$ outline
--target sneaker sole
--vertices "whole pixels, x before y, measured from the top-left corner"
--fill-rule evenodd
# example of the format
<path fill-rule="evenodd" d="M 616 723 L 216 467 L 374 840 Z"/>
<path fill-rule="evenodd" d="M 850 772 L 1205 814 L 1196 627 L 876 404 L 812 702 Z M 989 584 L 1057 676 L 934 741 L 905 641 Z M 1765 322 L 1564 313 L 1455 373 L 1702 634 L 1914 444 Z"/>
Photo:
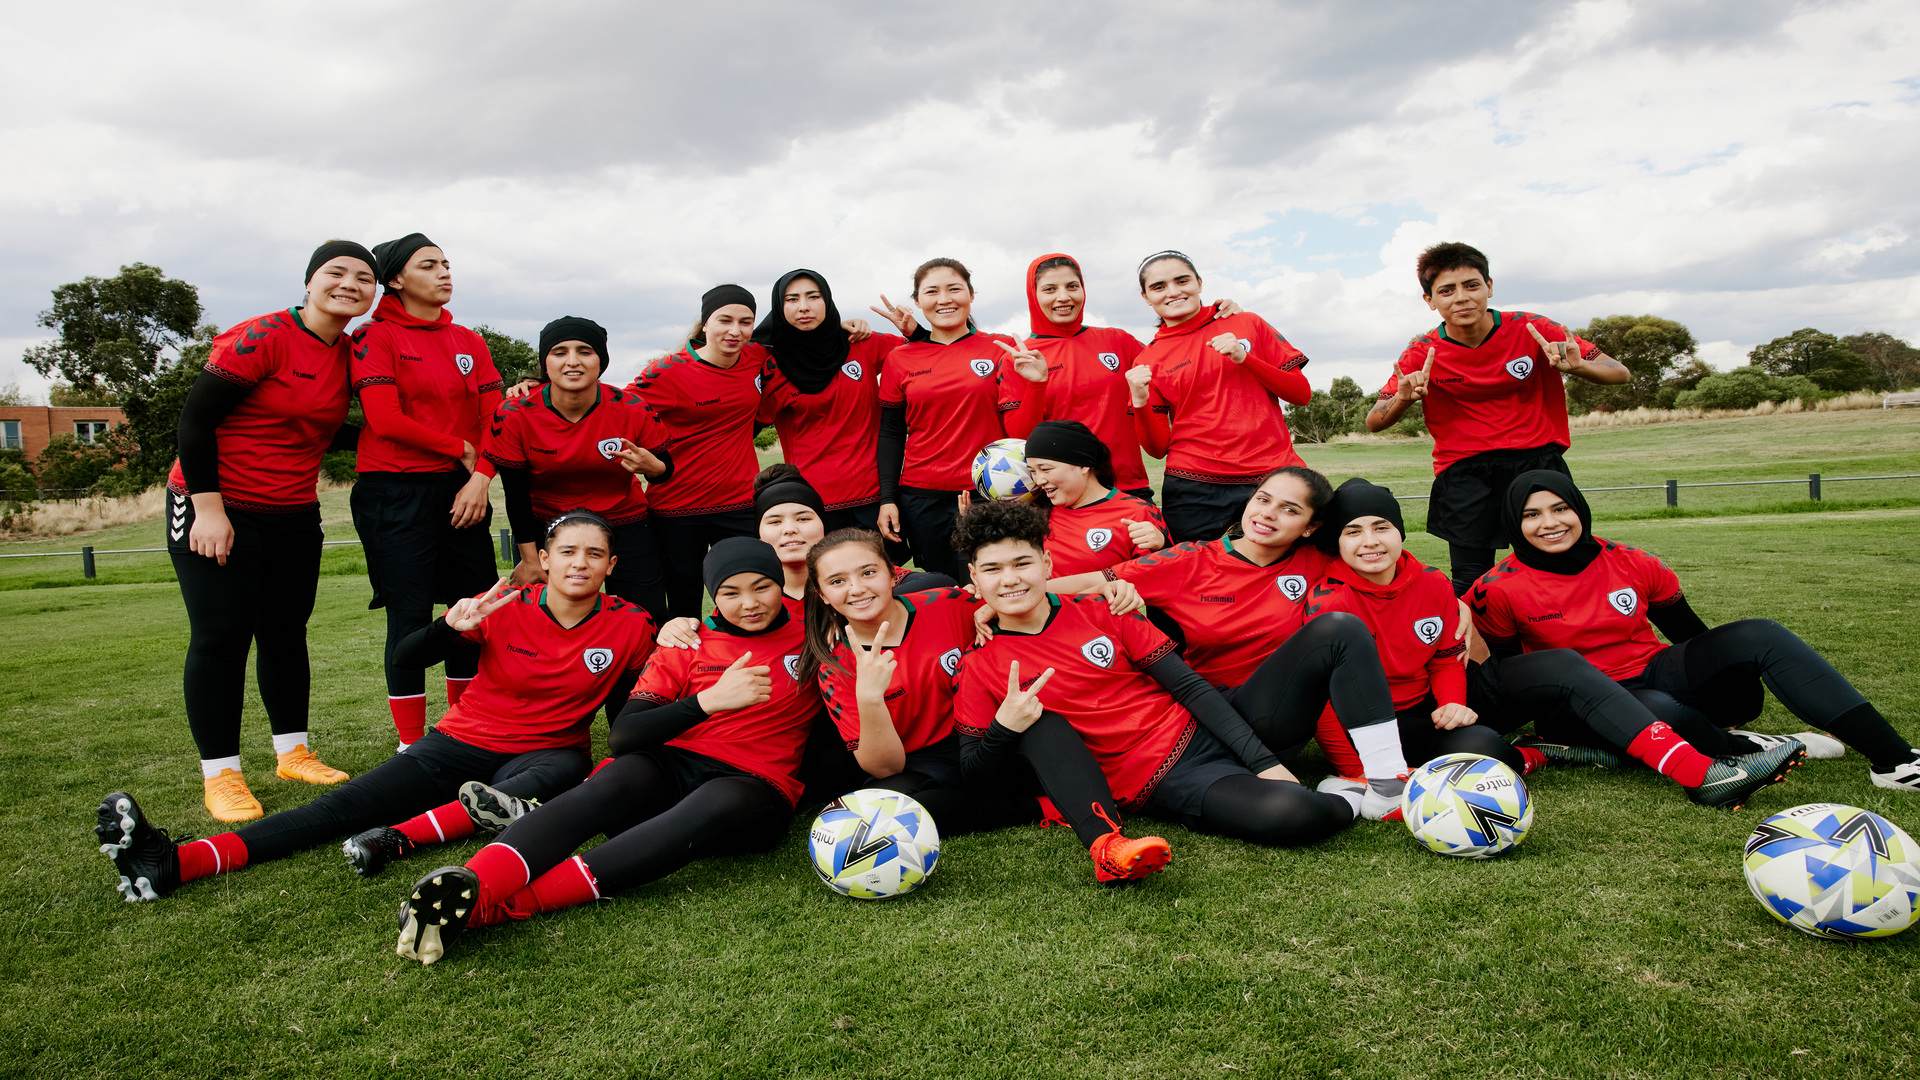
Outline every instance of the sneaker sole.
<path fill-rule="evenodd" d="M 475 782 L 469 782 L 461 787 L 458 794 L 459 801 L 477 827 L 489 829 L 496 833 L 511 825 L 518 817 L 493 789 Z"/>
<path fill-rule="evenodd" d="M 98 809 L 98 823 L 93 830 L 100 843 L 99 851 L 111 858 L 131 845 L 131 837 L 139 822 L 137 806 L 130 795 L 123 792 L 115 792 L 104 798 Z"/>
<path fill-rule="evenodd" d="M 1129 863 L 1122 875 L 1102 880 L 1100 884 L 1111 886 L 1123 885 L 1140 881 L 1164 869 L 1171 861 L 1172 855 L 1169 847 L 1142 853 Z"/>
<path fill-rule="evenodd" d="M 353 871 L 360 876 L 370 878 L 378 875 L 385 868 L 385 862 L 381 860 L 377 851 L 357 842 L 357 837 L 351 837 L 342 842 L 342 853 Z"/>
<path fill-rule="evenodd" d="M 444 957 L 446 933 L 463 928 L 477 898 L 478 878 L 464 867 L 446 866 L 432 872 L 416 883 L 409 897 L 401 903 L 399 925 L 400 936 L 396 949 L 397 954 L 430 965 Z"/>

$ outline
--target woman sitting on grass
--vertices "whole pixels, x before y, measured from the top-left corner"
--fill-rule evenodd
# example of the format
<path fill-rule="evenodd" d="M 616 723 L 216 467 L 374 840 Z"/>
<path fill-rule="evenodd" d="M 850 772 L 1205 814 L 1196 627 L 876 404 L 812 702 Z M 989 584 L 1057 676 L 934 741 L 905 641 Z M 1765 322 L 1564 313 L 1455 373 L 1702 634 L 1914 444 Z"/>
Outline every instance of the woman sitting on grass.
<path fill-rule="evenodd" d="M 273 814 L 241 829 L 200 840 L 174 839 L 148 823 L 131 795 L 119 791 L 102 800 L 94 833 L 119 872 L 119 888 L 128 901 L 156 900 L 189 881 L 294 853 L 348 834 L 343 850 L 354 870 L 368 877 L 422 845 L 464 839 L 481 827 L 500 828 L 536 801 L 566 791 L 587 774 L 591 717 L 617 681 L 637 671 L 652 650 L 653 623 L 641 607 L 600 592 L 613 566 L 613 527 L 595 514 L 573 510 L 552 522 L 539 555 L 547 582 L 513 589 L 504 578 L 483 596 L 460 600 L 441 618 L 402 639 L 395 653 L 402 663 L 423 668 L 462 653 L 477 653 L 477 677 L 435 728 L 378 766 L 299 808 Z"/>

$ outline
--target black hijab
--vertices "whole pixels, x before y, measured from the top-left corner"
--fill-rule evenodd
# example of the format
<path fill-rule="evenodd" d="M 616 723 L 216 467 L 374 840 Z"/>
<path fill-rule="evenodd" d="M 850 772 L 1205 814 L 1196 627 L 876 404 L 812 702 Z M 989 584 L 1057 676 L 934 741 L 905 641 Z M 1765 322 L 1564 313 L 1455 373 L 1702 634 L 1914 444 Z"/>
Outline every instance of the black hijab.
<path fill-rule="evenodd" d="M 1502 509 L 1503 529 L 1517 559 L 1526 566 L 1545 572 L 1565 576 L 1579 575 L 1602 551 L 1593 533 L 1591 510 L 1583 495 L 1569 475 L 1551 470 L 1535 470 L 1520 474 L 1507 489 Z M 1539 491 L 1548 491 L 1562 499 L 1577 513 L 1583 533 L 1572 547 L 1563 552 L 1551 553 L 1534 546 L 1521 532 L 1521 516 L 1531 495 Z"/>
<path fill-rule="evenodd" d="M 1372 483 L 1364 478 L 1354 477 L 1341 484 L 1328 504 L 1319 514 L 1319 526 L 1312 537 L 1322 549 L 1337 556 L 1339 552 L 1339 537 L 1348 524 L 1361 517 L 1377 516 L 1390 522 L 1400 533 L 1404 541 L 1406 531 L 1400 506 L 1390 489 Z"/>
<path fill-rule="evenodd" d="M 828 283 L 822 275 L 804 268 L 790 271 L 779 278 L 773 288 L 768 315 L 753 332 L 752 340 L 771 351 L 778 366 L 791 384 L 802 394 L 816 394 L 825 389 L 847 359 L 850 345 Z M 825 304 L 825 312 L 820 324 L 810 331 L 802 331 L 789 324 L 784 315 L 784 296 L 791 283 L 798 278 L 809 278 L 818 285 Z"/>

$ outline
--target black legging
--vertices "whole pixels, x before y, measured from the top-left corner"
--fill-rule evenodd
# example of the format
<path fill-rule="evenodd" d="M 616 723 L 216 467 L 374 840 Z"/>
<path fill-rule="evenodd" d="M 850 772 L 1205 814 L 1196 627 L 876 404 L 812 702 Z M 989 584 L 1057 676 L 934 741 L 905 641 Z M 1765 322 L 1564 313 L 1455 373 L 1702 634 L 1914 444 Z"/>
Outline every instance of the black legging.
<path fill-rule="evenodd" d="M 652 520 L 652 539 L 657 548 L 665 580 L 666 613 L 669 618 L 700 618 L 702 614 L 702 564 L 710 545 L 722 539 L 735 536 L 758 536 L 758 517 L 750 508 L 723 512 L 677 516 L 653 515 Z"/>
<path fill-rule="evenodd" d="M 1317 843 L 1348 827 L 1355 820 L 1350 803 L 1340 796 L 1319 792 L 1298 783 L 1281 780 L 1266 780 L 1251 774 L 1223 776 L 1206 789 L 1199 818 L 1187 816 L 1184 824 L 1195 830 L 1272 846 L 1303 846 Z"/>
<path fill-rule="evenodd" d="M 958 492 L 916 488 L 903 486 L 898 489 L 897 502 L 901 534 L 911 549 L 915 565 L 920 569 L 962 580 L 964 576 L 960 561 L 952 546 L 952 534 L 958 519 Z"/>
<path fill-rule="evenodd" d="M 1314 736 L 1319 716 L 1330 702 L 1347 732 L 1393 721 L 1395 716 L 1390 689 L 1370 633 L 1361 618 L 1337 611 L 1314 619 L 1280 645 L 1241 686 L 1223 689 L 1225 696 L 1267 747 L 1280 757 L 1289 757 Z"/>
<path fill-rule="evenodd" d="M 1449 542 L 1450 576 L 1455 597 L 1463 597 L 1482 576 L 1492 569 L 1497 560 L 1498 550 L 1492 547 L 1476 547 Z"/>
<path fill-rule="evenodd" d="M 531 880 L 567 859 L 581 843 L 603 832 L 609 839 L 581 855 L 602 894 L 659 879 L 698 859 L 712 855 L 769 848 L 783 838 L 793 811 L 779 792 L 763 780 L 743 774 L 712 775 L 686 791 L 679 770 L 668 768 L 650 751 L 618 755 L 576 787 L 514 822 L 496 841 L 516 850 L 526 862 Z M 668 746 L 663 754 L 684 753 Z"/>
<path fill-rule="evenodd" d="M 425 686 L 425 668 L 396 663 L 395 653 L 400 641 L 431 623 L 435 603 L 451 604 L 463 597 L 482 594 L 498 577 L 489 530 L 491 506 L 484 520 L 466 528 L 453 528 L 450 517 L 453 500 L 470 475 L 465 470 L 422 474 L 362 473 L 349 497 L 355 528 L 361 539 L 374 598 L 370 606 L 384 607 L 386 618 L 385 673 L 389 697 L 422 696 Z M 448 656 L 445 673 L 448 679 L 471 679 L 477 674 L 477 653 Z"/>
<path fill-rule="evenodd" d="M 249 864 L 273 859 L 378 826 L 391 825 L 454 800 L 462 783 L 480 779 L 509 795 L 542 801 L 573 787 L 585 775 L 591 762 L 584 751 L 573 749 L 540 749 L 517 754 L 489 751 L 432 731 L 406 749 L 301 807 L 270 815 L 236 831 L 247 847 Z"/>
<path fill-rule="evenodd" d="M 238 754 L 248 652 L 257 645 L 256 672 L 259 691 L 273 734 L 287 734 L 308 730 L 311 678 L 305 628 L 315 604 L 322 537 L 318 507 L 284 514 L 227 510 L 236 537 L 225 566 L 173 543 L 169 551 L 191 624 L 183 680 L 187 718 L 201 760 L 228 758 Z M 170 534 L 188 535 L 194 517 L 189 500 L 170 492 Z"/>
<path fill-rule="evenodd" d="M 1549 741 L 1569 745 L 1587 745 L 1623 750 L 1657 718 L 1623 686 L 1608 678 L 1573 649 L 1554 649 L 1520 653 L 1486 664 L 1472 666 L 1470 703 L 1481 715 L 1480 724 L 1508 734 L 1532 720 L 1536 734 Z"/>
<path fill-rule="evenodd" d="M 830 532 L 845 528 L 859 528 L 878 533 L 877 515 L 880 504 L 877 500 L 875 502 L 837 509 L 829 508 L 822 520 L 825 531 Z M 891 561 L 897 566 L 905 566 L 912 558 L 912 548 L 906 541 L 896 541 L 883 537 L 883 544 Z"/>
<path fill-rule="evenodd" d="M 1448 730 L 1437 729 L 1430 718 L 1439 705 L 1430 695 L 1427 701 L 1398 713 L 1398 724 L 1402 748 L 1409 766 L 1415 768 L 1438 757 L 1459 753 L 1481 755 L 1499 760 L 1518 773 L 1525 771 L 1525 763 L 1518 751 L 1482 716 L 1473 724 Z"/>
<path fill-rule="evenodd" d="M 1111 829 L 1093 809 L 1095 803 L 1113 821 L 1120 822 L 1120 812 L 1104 773 L 1077 731 L 1063 715 L 1046 710 L 1025 732 L 1016 734 L 994 726 L 986 737 L 962 737 L 960 745 L 962 769 L 967 788 L 1044 794 L 1067 821 L 1086 848 Z M 915 795 L 939 821 L 939 811 L 921 795 Z M 1018 819 L 981 828 L 1019 824 Z M 983 809 L 983 821 L 997 811 Z M 939 796 L 937 805 L 956 797 Z"/>

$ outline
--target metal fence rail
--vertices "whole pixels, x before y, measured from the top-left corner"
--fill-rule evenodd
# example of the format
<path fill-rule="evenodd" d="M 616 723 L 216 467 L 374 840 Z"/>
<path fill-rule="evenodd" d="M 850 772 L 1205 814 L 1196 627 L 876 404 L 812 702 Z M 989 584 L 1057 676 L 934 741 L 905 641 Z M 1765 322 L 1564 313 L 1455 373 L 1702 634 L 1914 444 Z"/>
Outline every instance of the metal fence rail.
<path fill-rule="evenodd" d="M 1792 479 L 1750 481 L 1702 482 L 1681 483 L 1671 478 L 1661 484 L 1596 487 L 1582 487 L 1581 491 L 1586 493 L 1609 491 L 1660 490 L 1666 491 L 1666 506 L 1678 507 L 1678 489 L 1685 488 L 1773 485 L 1787 484 L 1807 486 L 1810 501 L 1822 501 L 1822 483 L 1920 478 L 1920 474 L 1900 474 L 1876 476 L 1842 477 L 1824 477 L 1818 473 L 1810 473 L 1806 480 Z M 1421 501 L 1430 499 L 1429 495 L 1409 496 L 1395 496 L 1400 501 Z"/>
<path fill-rule="evenodd" d="M 83 577 L 90 579 L 97 578 L 95 556 L 140 553 L 164 553 L 168 548 L 112 549 L 97 549 L 90 545 L 84 545 L 78 551 L 58 552 L 10 553 L 0 555 L 0 559 L 51 557 L 79 557 L 82 561 Z M 509 563 L 514 560 L 514 549 L 510 529 L 501 529 L 498 534 L 501 560 Z M 362 540 L 348 540 L 323 541 L 321 546 L 361 546 Z"/>

